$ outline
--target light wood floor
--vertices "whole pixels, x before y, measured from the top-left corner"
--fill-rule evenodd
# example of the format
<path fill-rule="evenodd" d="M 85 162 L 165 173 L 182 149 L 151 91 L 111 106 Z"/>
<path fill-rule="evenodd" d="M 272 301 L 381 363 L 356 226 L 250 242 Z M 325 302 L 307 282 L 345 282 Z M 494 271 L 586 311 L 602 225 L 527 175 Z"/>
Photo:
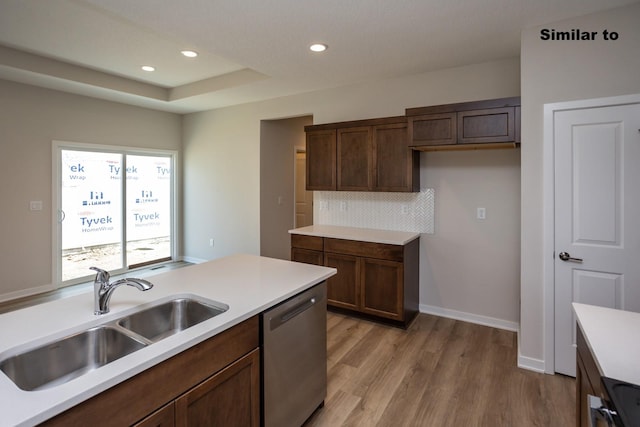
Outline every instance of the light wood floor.
<path fill-rule="evenodd" d="M 328 390 L 325 406 L 317 411 L 306 423 L 304 427 L 369 426 L 531 426 L 558 427 L 575 426 L 575 379 L 566 376 L 540 374 L 517 368 L 516 333 L 434 316 L 420 314 L 407 331 L 333 313 L 328 314 Z"/>

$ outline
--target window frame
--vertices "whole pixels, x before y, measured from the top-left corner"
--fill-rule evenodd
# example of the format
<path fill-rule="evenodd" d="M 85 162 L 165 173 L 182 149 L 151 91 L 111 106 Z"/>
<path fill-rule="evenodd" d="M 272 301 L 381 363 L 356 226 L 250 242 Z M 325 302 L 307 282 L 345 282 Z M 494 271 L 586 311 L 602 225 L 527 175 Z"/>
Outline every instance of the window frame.
<path fill-rule="evenodd" d="M 62 229 L 61 225 L 62 199 L 61 183 L 62 175 L 62 151 L 67 150 L 116 153 L 121 154 L 124 162 L 127 155 L 147 156 L 166 156 L 170 158 L 172 169 L 170 207 L 172 218 L 170 225 L 171 240 L 170 251 L 171 260 L 150 264 L 146 264 L 139 267 L 130 269 L 125 261 L 123 268 L 110 271 L 115 275 L 148 268 L 152 265 L 161 265 L 174 262 L 179 260 L 178 251 L 180 238 L 179 215 L 180 185 L 179 152 L 175 150 L 146 148 L 120 145 L 111 145 L 53 140 L 52 145 L 52 240 L 52 280 L 53 288 L 58 289 L 90 281 L 93 275 L 91 274 L 73 279 L 62 281 Z M 122 214 L 126 213 L 126 179 L 122 179 L 122 186 L 123 201 L 122 206 Z M 122 243 L 126 246 L 126 214 L 123 220 Z"/>

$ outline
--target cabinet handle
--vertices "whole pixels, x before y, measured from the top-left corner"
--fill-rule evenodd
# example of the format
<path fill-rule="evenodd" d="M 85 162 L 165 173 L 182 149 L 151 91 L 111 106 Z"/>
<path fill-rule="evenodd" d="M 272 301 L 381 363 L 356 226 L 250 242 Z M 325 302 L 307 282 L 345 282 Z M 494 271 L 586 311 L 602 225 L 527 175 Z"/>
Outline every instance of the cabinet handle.
<path fill-rule="evenodd" d="M 569 261 L 573 262 L 582 263 L 583 261 L 583 259 L 581 258 L 577 258 L 571 257 L 569 253 L 567 252 L 560 252 L 558 256 L 563 261 Z"/>

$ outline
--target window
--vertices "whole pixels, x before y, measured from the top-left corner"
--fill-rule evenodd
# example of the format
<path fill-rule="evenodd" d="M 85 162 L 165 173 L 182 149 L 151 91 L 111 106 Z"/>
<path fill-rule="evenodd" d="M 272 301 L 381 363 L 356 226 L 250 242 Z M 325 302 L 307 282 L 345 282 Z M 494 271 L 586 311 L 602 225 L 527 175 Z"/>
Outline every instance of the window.
<path fill-rule="evenodd" d="M 114 273 L 120 273 L 146 265 L 168 261 L 175 259 L 175 153 L 167 151 L 152 151 L 59 142 L 54 142 L 54 194 L 58 215 L 56 223 L 54 261 L 55 282 L 63 286 L 87 280 L 92 274 L 88 267 L 96 266 Z"/>

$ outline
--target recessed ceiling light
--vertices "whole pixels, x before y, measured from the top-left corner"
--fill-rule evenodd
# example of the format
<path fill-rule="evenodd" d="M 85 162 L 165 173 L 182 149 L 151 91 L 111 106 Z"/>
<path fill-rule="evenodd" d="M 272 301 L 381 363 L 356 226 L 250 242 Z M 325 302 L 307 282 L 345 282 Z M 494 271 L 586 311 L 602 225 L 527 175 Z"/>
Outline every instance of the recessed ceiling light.
<path fill-rule="evenodd" d="M 190 50 L 182 50 L 181 53 L 186 57 L 193 58 L 198 56 L 198 53 L 194 51 Z"/>
<path fill-rule="evenodd" d="M 326 44 L 316 43 L 317 44 L 312 44 L 309 48 L 311 51 L 316 52 L 322 52 L 326 50 L 328 46 Z"/>
<path fill-rule="evenodd" d="M 142 69 L 143 70 L 149 72 L 155 71 L 155 67 L 146 65 L 145 65 L 141 67 Z"/>

